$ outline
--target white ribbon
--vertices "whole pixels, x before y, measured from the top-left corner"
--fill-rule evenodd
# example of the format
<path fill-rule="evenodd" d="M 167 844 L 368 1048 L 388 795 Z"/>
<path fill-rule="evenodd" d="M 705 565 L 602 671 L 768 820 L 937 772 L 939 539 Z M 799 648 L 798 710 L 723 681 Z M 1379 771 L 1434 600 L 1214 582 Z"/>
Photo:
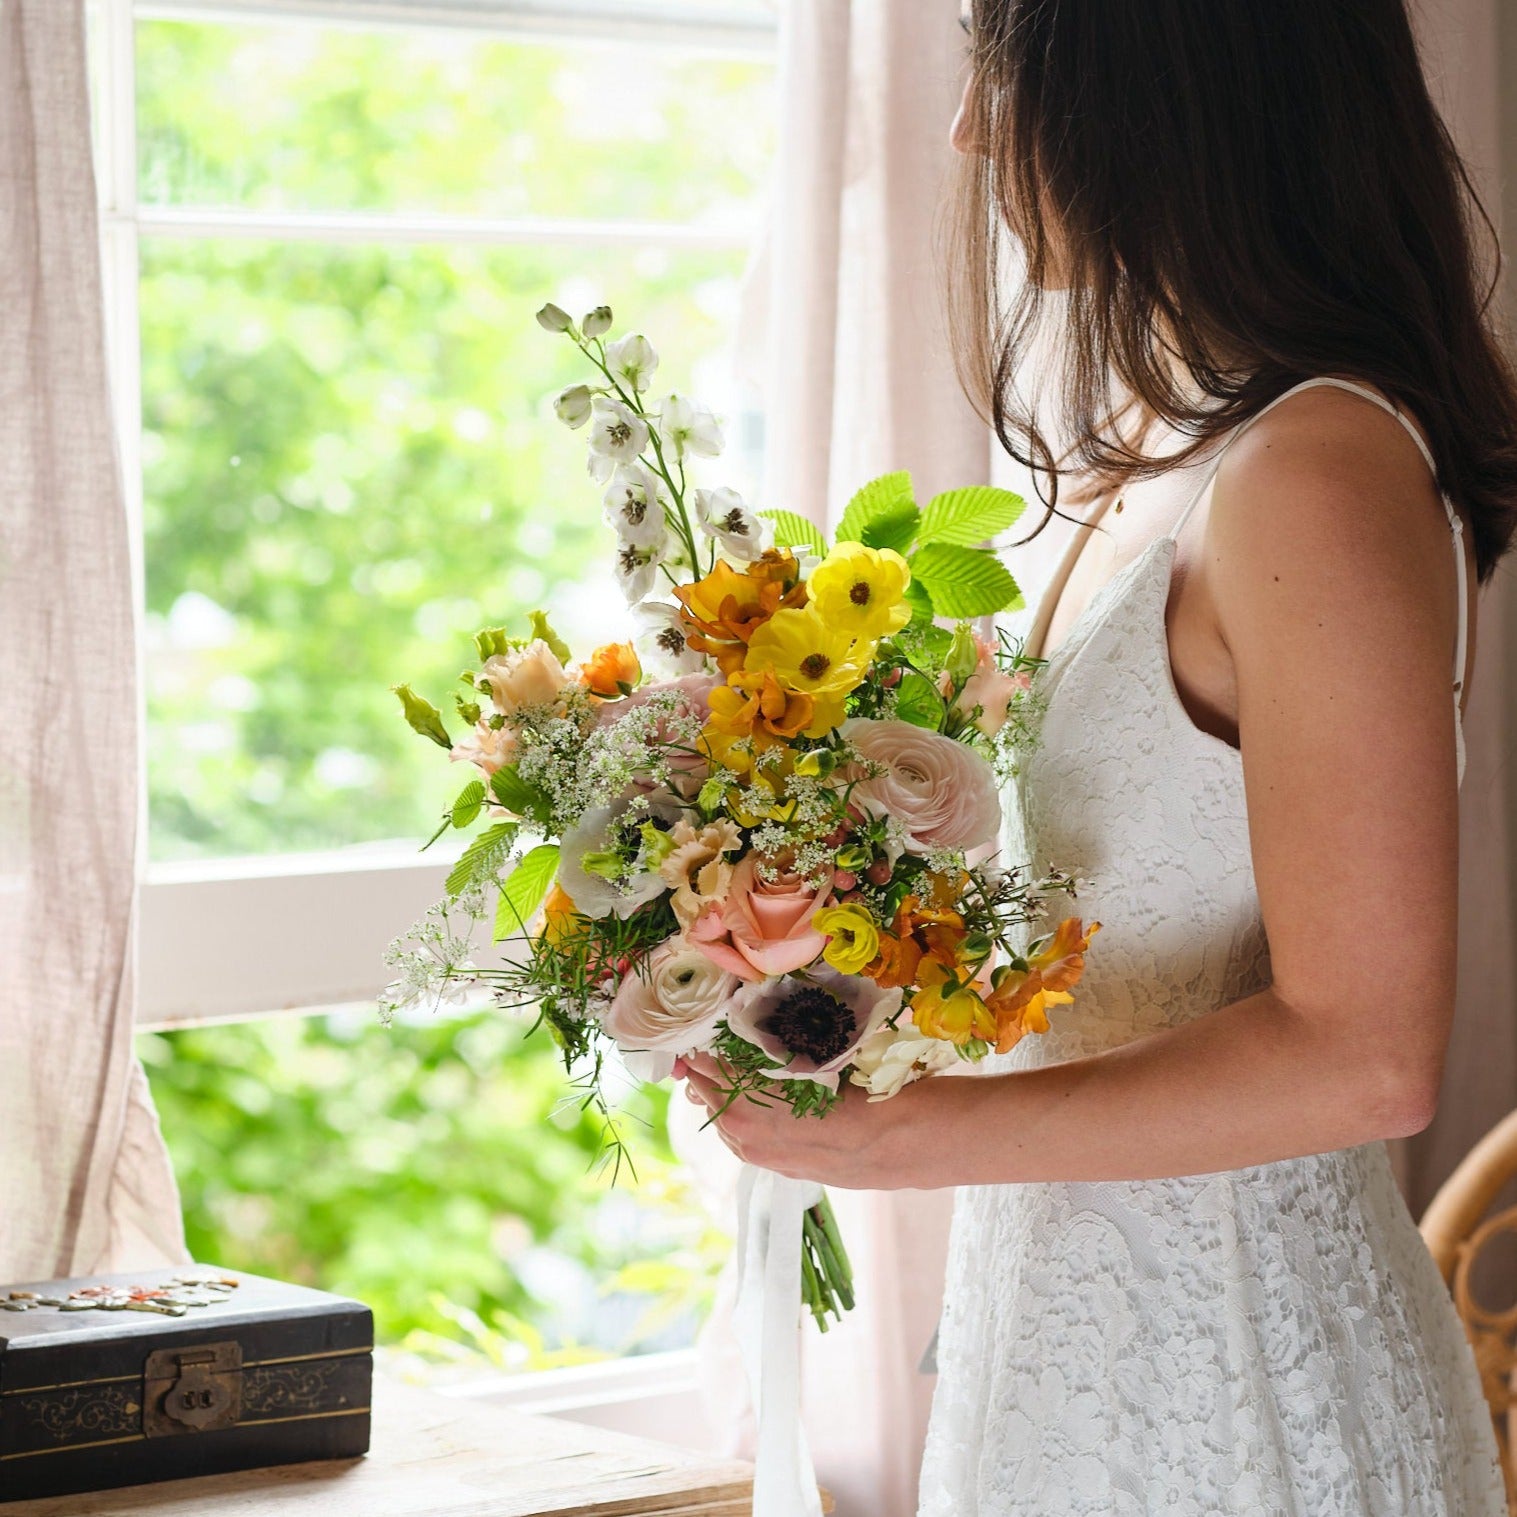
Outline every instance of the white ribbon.
<path fill-rule="evenodd" d="M 752 1517 L 823 1517 L 818 1487 L 800 1415 L 801 1250 L 804 1213 L 822 1198 L 822 1188 L 813 1182 L 796 1180 L 744 1163 L 738 1180 L 738 1277 L 734 1319 L 758 1424 Z"/>

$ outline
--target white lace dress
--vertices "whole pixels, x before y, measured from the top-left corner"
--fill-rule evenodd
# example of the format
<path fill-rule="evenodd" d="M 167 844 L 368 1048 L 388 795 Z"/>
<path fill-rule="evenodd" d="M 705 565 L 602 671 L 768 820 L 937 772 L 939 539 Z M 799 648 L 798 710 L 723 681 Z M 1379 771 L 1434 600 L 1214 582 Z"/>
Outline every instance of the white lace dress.
<path fill-rule="evenodd" d="M 1383 1141 L 1249 1168 L 1173 1179 L 964 1187 L 957 1194 L 937 1355 L 939 1374 L 921 1476 L 919 1517 L 1507 1517 L 1495 1438 L 1471 1350 L 1445 1287 L 1398 1190 Z M 1205 1013 L 1265 987 L 1271 971 L 1253 878 L 1239 751 L 1193 725 L 1173 685 L 1164 619 L 1178 524 L 1105 583 L 1049 658 L 1042 745 L 1025 766 L 1009 826 L 1012 857 L 1059 864 L 1095 881 L 1077 900 L 1082 917 L 1103 921 L 1074 1003 L 1044 1036 L 1028 1036 L 992 1067 L 1010 1070 L 1085 1055 Z M 1461 569 L 1460 672 L 1464 663 L 1462 524 L 1446 501 Z"/>

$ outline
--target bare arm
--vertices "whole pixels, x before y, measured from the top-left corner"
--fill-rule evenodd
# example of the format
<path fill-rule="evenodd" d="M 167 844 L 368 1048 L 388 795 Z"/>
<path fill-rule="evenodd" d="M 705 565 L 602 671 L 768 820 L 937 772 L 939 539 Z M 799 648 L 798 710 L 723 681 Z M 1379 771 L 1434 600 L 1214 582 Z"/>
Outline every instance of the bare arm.
<path fill-rule="evenodd" d="M 738 1102 L 720 1122 L 725 1139 L 754 1162 L 838 1184 L 874 1187 L 1163 1177 L 1239 1168 L 1418 1131 L 1432 1119 L 1453 1003 L 1457 880 L 1457 802 L 1451 685 L 1455 621 L 1451 535 L 1425 465 L 1398 422 L 1345 395 L 1341 404 L 1283 405 L 1238 441 L 1219 474 L 1209 515 L 1206 564 L 1223 638 L 1233 658 L 1254 871 L 1271 954 L 1273 984 L 1263 992 L 1123 1046 L 1052 1066 L 981 1078 L 927 1080 L 885 1103 L 848 1099 L 822 1123 Z M 692 1093 L 710 1098 L 709 1068 L 695 1062 Z"/>

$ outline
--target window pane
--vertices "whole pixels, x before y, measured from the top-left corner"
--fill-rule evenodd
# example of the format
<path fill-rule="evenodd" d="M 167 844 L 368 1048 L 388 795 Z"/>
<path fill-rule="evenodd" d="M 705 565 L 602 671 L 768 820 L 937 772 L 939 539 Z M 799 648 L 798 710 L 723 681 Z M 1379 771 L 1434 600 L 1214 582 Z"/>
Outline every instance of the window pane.
<path fill-rule="evenodd" d="M 141 199 L 148 205 L 220 206 L 293 211 L 368 211 L 694 222 L 707 226 L 748 225 L 772 148 L 772 64 L 582 40 L 567 44 L 496 39 L 465 33 L 151 21 L 137 26 Z"/>
<path fill-rule="evenodd" d="M 139 1036 L 138 1040 L 183 1197 L 189 1247 L 197 1259 L 354 1295 L 374 1308 L 377 1340 L 469 1378 L 491 1368 L 526 1371 L 578 1360 L 686 1346 L 703 1316 L 729 1241 L 711 1227 L 676 1167 L 664 1129 L 670 1087 L 642 1086 L 629 1100 L 623 1125 L 637 1174 L 596 1167 L 603 1145 L 598 1115 L 579 1110 L 550 1039 L 525 1035 L 525 1021 L 489 1011 L 380 1030 L 370 1013 L 296 1018 Z"/>
<path fill-rule="evenodd" d="M 442 805 L 466 779 L 405 727 L 389 685 L 407 679 L 441 705 L 468 660 L 476 627 L 511 623 L 541 604 L 577 648 L 629 630 L 610 572 L 612 538 L 584 464 L 584 441 L 552 418 L 551 394 L 586 375 L 579 354 L 535 324 L 533 310 L 550 297 L 578 312 L 605 298 L 618 310 L 618 328 L 645 329 L 666 352 L 660 386 L 694 393 L 728 414 L 734 446 L 705 478 L 752 490 L 741 454 L 745 428 L 723 355 L 743 259 L 736 252 L 567 252 L 562 249 L 385 249 L 147 239 L 141 253 L 151 848 L 156 859 L 310 849 L 429 834 Z"/>

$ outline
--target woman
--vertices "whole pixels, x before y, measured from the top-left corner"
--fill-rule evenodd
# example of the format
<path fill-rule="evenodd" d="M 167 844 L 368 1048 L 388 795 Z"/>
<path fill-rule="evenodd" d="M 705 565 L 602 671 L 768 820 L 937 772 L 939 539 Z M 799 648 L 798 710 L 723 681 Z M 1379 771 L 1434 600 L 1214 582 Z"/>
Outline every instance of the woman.
<path fill-rule="evenodd" d="M 1460 696 L 1469 679 L 1475 589 L 1509 548 L 1517 515 L 1517 388 L 1486 323 L 1469 232 L 1475 196 L 1425 89 L 1403 0 L 1144 0 L 976 0 L 966 94 L 952 133 L 966 166 L 957 329 L 966 381 L 1010 451 L 1047 477 L 1050 508 L 1070 475 L 1090 508 L 1032 629 L 1030 651 L 1047 656 L 1047 714 L 1013 802 L 1008 854 L 1075 870 L 1085 917 L 1103 922 L 1074 1007 L 975 1078 L 927 1080 L 880 1104 L 849 1095 L 825 1123 L 797 1122 L 784 1107 L 737 1102 L 717 1122 L 725 1142 L 751 1163 L 845 1187 L 958 1187 L 921 1517 L 1251 1513 L 1263 1517 L 1495 1517 L 1506 1512 L 1492 1429 L 1462 1327 L 1395 1185 L 1383 1140 L 1421 1131 L 1433 1117 L 1454 997 Z M 1013 383 L 1050 313 L 1059 339 L 1057 447 Z M 1021 244 L 1026 270 L 1010 313 L 997 309 L 997 214 Z M 684 1060 L 691 1098 L 721 1104 L 708 1059 Z"/>

